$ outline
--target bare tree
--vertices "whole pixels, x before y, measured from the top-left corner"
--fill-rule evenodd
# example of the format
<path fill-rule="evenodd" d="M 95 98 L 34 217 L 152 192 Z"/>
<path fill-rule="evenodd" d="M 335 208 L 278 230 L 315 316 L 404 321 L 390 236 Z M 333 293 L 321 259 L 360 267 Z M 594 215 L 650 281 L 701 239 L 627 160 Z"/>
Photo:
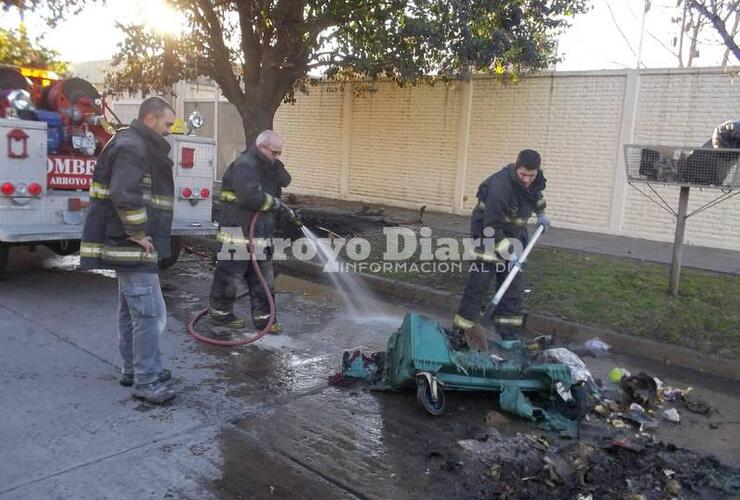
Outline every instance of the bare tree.
<path fill-rule="evenodd" d="M 722 40 L 726 48 L 722 66 L 726 67 L 730 52 L 740 63 L 740 48 L 737 41 L 738 27 L 740 20 L 740 0 L 677 0 L 677 7 L 683 7 L 683 12 L 681 18 L 674 18 L 673 21 L 681 25 L 679 38 L 674 39 L 674 45 L 678 44 L 678 57 L 680 67 L 684 66 L 684 40 L 687 36 L 690 44 L 686 65 L 689 68 L 698 54 L 698 39 L 704 27 L 711 25 Z M 734 16 L 734 24 L 732 28 L 727 28 L 733 21 Z"/>

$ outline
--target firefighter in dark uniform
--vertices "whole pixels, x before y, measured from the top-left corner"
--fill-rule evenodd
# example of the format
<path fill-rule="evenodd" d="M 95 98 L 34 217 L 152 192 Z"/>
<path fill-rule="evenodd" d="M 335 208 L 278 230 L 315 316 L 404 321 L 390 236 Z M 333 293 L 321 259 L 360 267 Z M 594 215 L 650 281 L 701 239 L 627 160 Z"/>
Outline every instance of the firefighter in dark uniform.
<path fill-rule="evenodd" d="M 165 328 L 167 313 L 160 286 L 158 260 L 170 258 L 171 251 L 170 239 L 174 202 L 173 161 L 169 158 L 170 144 L 163 137 L 169 134 L 175 117 L 173 108 L 160 97 L 150 97 L 141 103 L 138 116 L 129 127 L 118 132 L 106 145 L 99 157 L 90 188 L 90 203 L 82 234 L 80 252 L 80 267 L 88 269 L 115 269 L 118 283 L 118 320 L 119 348 L 123 361 L 120 380 L 121 385 L 134 386 L 132 395 L 153 403 L 162 403 L 175 397 L 175 392 L 165 382 L 171 378 L 170 370 L 164 369 L 158 341 Z"/>
<path fill-rule="evenodd" d="M 276 211 L 286 208 L 280 201 L 282 189 L 290 184 L 292 178 L 279 158 L 282 153 L 283 139 L 273 131 L 267 130 L 259 134 L 254 144 L 230 165 L 222 179 L 220 225 L 217 237 L 223 244 L 214 276 L 210 297 L 209 317 L 215 325 L 238 329 L 245 327 L 245 320 L 233 314 L 233 306 L 241 278 L 245 276 L 249 288 L 252 319 L 255 327 L 261 331 L 268 323 L 270 315 L 268 298 L 248 257 L 234 258 L 224 255 L 224 248 L 248 244 L 249 228 L 254 214 L 261 213 L 254 230 L 254 242 L 259 268 L 267 282 L 274 300 L 274 281 L 271 240 L 276 222 Z M 280 323 L 275 319 L 270 332 L 276 334 L 282 331 Z"/>
<path fill-rule="evenodd" d="M 486 238 L 492 234 L 494 245 L 488 245 L 489 251 L 483 250 L 483 245 L 479 246 L 475 254 L 476 259 L 471 267 L 458 312 L 453 319 L 453 327 L 459 331 L 466 331 L 473 327 L 478 320 L 484 298 L 495 275 L 498 288 L 508 276 L 509 264 L 512 260 L 510 239 L 519 240 L 526 247 L 528 236 L 525 224 L 534 211 L 537 215 L 537 223 L 549 228 L 549 220 L 545 214 L 546 203 L 543 196 L 546 180 L 540 168 L 541 158 L 536 151 L 527 149 L 520 152 L 514 164 L 510 164 L 486 179 L 479 187 L 476 195 L 478 202 L 471 215 L 471 237 L 476 238 Z M 517 340 L 523 323 L 522 311 L 524 286 L 523 275 L 518 273 L 494 312 L 494 323 L 497 331 L 504 340 Z"/>

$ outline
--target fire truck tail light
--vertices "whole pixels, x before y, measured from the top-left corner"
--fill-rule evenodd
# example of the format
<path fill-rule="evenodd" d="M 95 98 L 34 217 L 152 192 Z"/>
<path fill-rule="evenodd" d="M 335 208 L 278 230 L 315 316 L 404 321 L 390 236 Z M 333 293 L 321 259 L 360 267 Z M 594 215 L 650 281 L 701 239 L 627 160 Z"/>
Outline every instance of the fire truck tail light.
<path fill-rule="evenodd" d="M 205 188 L 203 188 L 200 190 L 200 194 L 201 198 L 207 198 L 210 196 L 210 192 L 209 189 Z"/>
<path fill-rule="evenodd" d="M 189 198 L 191 197 L 193 193 L 191 189 L 187 187 L 186 187 L 182 189 L 181 192 L 183 198 Z"/>
<path fill-rule="evenodd" d="M 41 185 L 37 183 L 32 183 L 27 186 L 28 193 L 32 196 L 37 197 L 41 195 L 43 191 L 43 189 Z"/>
<path fill-rule="evenodd" d="M 12 183 L 6 182 L 1 185 L 0 187 L 0 192 L 3 195 L 8 197 L 13 195 L 15 192 L 15 187 Z"/>

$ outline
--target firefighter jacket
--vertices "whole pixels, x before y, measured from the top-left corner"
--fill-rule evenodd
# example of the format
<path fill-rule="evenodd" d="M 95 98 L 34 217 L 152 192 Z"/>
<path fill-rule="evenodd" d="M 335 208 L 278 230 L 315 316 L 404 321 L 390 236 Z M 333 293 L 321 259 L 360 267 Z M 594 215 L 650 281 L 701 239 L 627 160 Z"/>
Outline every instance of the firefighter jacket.
<path fill-rule="evenodd" d="M 271 238 L 275 227 L 276 215 L 275 211 L 279 206 L 283 188 L 290 184 L 291 178 L 283 163 L 278 160 L 272 163 L 253 144 L 249 149 L 241 154 L 227 169 L 223 177 L 221 192 L 221 207 L 219 220 L 220 228 L 217 237 L 222 242 L 239 245 L 248 243 L 249 228 L 253 215 L 259 212 L 261 216 L 256 222 L 254 234 L 256 240 L 254 245 L 271 246 Z M 223 228 L 241 228 L 241 231 L 228 231 Z"/>
<path fill-rule="evenodd" d="M 494 235 L 497 254 L 502 244 L 508 246 L 503 240 L 507 238 L 519 239 L 526 246 L 528 238 L 526 224 L 533 212 L 539 214 L 545 211 L 546 202 L 542 192 L 545 188 L 546 180 L 541 169 L 528 189 L 523 186 L 517 176 L 515 164 L 509 164 L 498 172 L 488 177 L 479 187 L 476 195 L 478 202 L 472 213 L 471 220 L 471 237 L 481 239 L 484 235 L 484 228 L 491 227 L 495 230 Z M 496 255 L 477 255 L 484 260 L 500 260 Z"/>
<path fill-rule="evenodd" d="M 90 203 L 83 230 L 80 254 L 80 265 L 84 268 L 104 268 L 136 272 L 158 272 L 158 260 L 171 257 L 170 237 L 174 203 L 173 161 L 169 157 L 170 145 L 164 138 L 137 120 L 133 120 L 130 127 L 118 132 L 103 149 L 96 165 L 90 190 Z M 146 236 L 152 237 L 156 252 L 146 255 L 142 247 L 128 238 L 140 239 Z"/>

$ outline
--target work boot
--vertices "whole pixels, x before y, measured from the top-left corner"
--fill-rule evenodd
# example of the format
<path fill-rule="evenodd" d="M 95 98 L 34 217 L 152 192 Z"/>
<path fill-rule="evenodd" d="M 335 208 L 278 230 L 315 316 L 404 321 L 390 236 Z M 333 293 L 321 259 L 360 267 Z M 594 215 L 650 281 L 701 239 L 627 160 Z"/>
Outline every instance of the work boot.
<path fill-rule="evenodd" d="M 283 331 L 283 327 L 281 323 L 274 319 L 272 326 L 267 332 L 269 334 L 280 335 Z M 267 323 L 255 323 L 255 326 L 258 331 L 262 331 L 267 325 Z"/>
<path fill-rule="evenodd" d="M 134 374 L 129 374 L 124 373 L 120 376 L 119 381 L 120 385 L 126 387 L 131 387 L 134 383 Z M 171 379 L 171 371 L 167 369 L 163 369 L 160 373 L 158 377 L 158 382 L 165 382 Z"/>
<path fill-rule="evenodd" d="M 176 392 L 171 388 L 158 380 L 148 384 L 136 385 L 132 391 L 132 395 L 137 398 L 142 399 L 150 403 L 157 404 L 162 404 L 175 398 Z"/>
<path fill-rule="evenodd" d="M 231 312 L 226 314 L 222 314 L 214 313 L 213 310 L 209 309 L 209 318 L 214 325 L 219 326 L 236 329 L 241 329 L 245 327 L 246 323 L 244 319 L 237 316 Z"/>

